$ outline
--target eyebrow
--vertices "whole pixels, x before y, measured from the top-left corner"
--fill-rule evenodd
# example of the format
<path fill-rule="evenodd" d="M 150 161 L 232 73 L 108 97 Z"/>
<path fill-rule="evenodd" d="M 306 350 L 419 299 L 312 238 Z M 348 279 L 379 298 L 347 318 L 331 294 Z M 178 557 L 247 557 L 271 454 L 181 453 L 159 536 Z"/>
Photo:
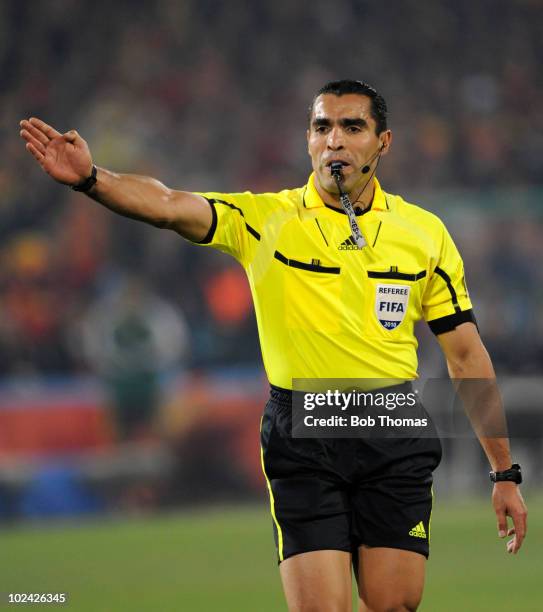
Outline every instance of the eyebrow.
<path fill-rule="evenodd" d="M 360 118 L 342 118 L 337 121 L 344 128 L 353 126 L 360 127 L 367 127 L 367 120 Z M 332 123 L 329 118 L 323 117 L 318 117 L 313 120 L 312 125 L 314 127 L 331 127 Z"/>

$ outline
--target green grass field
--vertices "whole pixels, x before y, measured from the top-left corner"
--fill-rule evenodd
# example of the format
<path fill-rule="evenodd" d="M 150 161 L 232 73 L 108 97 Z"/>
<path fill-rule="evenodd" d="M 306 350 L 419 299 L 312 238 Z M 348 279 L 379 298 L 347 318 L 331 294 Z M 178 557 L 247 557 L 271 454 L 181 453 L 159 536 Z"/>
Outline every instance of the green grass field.
<path fill-rule="evenodd" d="M 252 507 L 188 512 L 144 519 L 122 519 L 73 526 L 19 527 L 0 531 L 0 609 L 21 609 L 21 605 L 7 605 L 7 592 L 68 592 L 70 601 L 62 609 L 99 612 L 177 611 L 212 612 L 266 612 L 286 609 L 281 591 L 267 507 Z M 432 519 L 432 549 L 424 600 L 420 610 L 427 612 L 499 612 L 512 611 L 533 612 L 543 610 L 543 499 L 529 499 L 530 517 L 529 537 L 520 554 L 514 557 L 504 553 L 504 542 L 498 540 L 489 502 L 462 504 L 439 500 Z M 31 605 L 30 609 L 56 609 L 52 606 Z"/>

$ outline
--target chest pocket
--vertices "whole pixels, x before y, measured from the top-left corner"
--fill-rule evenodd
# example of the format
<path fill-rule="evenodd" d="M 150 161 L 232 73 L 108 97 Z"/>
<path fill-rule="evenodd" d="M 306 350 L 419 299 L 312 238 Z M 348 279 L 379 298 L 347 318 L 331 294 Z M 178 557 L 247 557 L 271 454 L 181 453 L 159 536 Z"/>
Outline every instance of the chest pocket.
<path fill-rule="evenodd" d="M 283 270 L 284 288 L 284 315 L 287 328 L 295 330 L 304 330 L 319 331 L 325 333 L 338 333 L 341 329 L 341 321 L 342 311 L 341 304 L 342 280 L 340 267 L 325 265 L 319 260 L 303 261 L 299 259 L 288 258 L 277 250 L 273 256 L 287 268 Z"/>
<path fill-rule="evenodd" d="M 366 287 L 366 333 L 371 336 L 385 339 L 396 340 L 405 334 L 412 335 L 414 322 L 420 318 L 422 294 L 426 275 L 426 270 L 413 271 L 400 269 L 396 266 L 392 266 L 387 270 L 367 270 Z"/>

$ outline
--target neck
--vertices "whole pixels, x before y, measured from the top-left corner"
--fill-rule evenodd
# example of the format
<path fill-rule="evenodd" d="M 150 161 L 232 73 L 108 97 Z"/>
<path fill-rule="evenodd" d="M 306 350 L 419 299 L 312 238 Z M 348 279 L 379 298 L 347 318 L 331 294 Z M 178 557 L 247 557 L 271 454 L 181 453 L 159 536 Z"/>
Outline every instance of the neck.
<path fill-rule="evenodd" d="M 365 185 L 356 187 L 349 192 L 348 195 L 353 207 L 359 207 L 365 210 L 372 202 L 374 195 L 375 187 L 373 178 Z M 324 203 L 339 209 L 342 208 L 339 197 L 339 194 L 333 194 L 323 189 L 317 177 L 315 176 L 314 184 L 319 195 Z"/>

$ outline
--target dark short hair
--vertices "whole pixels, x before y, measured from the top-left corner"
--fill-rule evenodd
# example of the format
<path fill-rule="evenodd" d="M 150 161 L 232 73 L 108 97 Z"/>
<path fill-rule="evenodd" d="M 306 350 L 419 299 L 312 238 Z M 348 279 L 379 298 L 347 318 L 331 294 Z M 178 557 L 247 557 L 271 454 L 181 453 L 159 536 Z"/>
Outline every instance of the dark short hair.
<path fill-rule="evenodd" d="M 357 80 L 346 80 L 340 80 L 328 82 L 316 93 L 309 108 L 309 121 L 312 114 L 315 101 L 320 95 L 329 94 L 340 96 L 347 94 L 354 94 L 366 96 L 371 99 L 371 115 L 376 123 L 376 134 L 379 134 L 387 129 L 387 105 L 385 100 L 377 91 L 374 87 L 365 82 Z"/>

